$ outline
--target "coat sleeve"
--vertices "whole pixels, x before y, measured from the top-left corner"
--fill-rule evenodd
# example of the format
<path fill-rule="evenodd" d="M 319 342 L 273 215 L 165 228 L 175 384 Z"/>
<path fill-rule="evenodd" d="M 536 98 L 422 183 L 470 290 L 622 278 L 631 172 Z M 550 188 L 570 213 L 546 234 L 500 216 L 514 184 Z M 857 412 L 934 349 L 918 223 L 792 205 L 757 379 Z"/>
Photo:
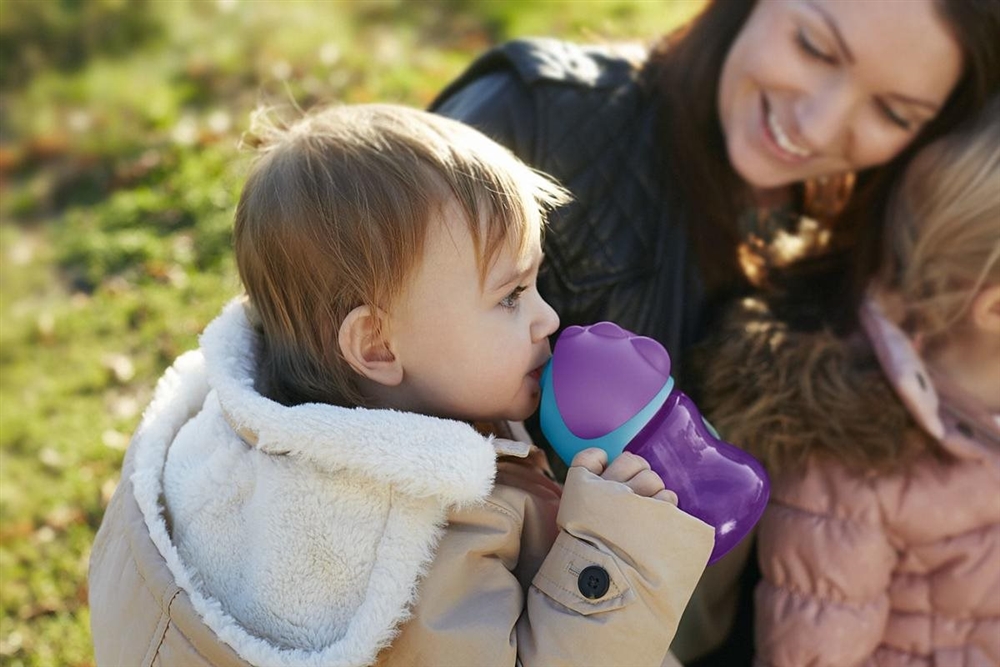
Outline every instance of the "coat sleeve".
<path fill-rule="evenodd" d="M 558 512 L 558 535 L 540 565 L 522 562 L 523 515 L 516 501 L 500 492 L 484 507 L 455 513 L 420 591 L 414 614 L 388 652 L 385 662 L 413 665 L 579 665 L 583 664 L 662 665 L 683 610 L 703 570 L 713 545 L 714 530 L 668 503 L 636 496 L 624 485 L 602 479 L 581 468 L 571 468 Z M 538 569 L 522 583 L 524 572 Z"/>
<path fill-rule="evenodd" d="M 755 624 L 756 664 L 772 667 L 790 667 L 803 665 L 841 667 L 869 664 L 884 635 L 889 614 L 889 588 L 897 557 L 881 518 L 882 513 L 876 492 L 862 481 L 814 468 L 792 480 L 776 480 L 772 501 L 758 527 L 758 554 L 762 575 L 755 594 Z"/>

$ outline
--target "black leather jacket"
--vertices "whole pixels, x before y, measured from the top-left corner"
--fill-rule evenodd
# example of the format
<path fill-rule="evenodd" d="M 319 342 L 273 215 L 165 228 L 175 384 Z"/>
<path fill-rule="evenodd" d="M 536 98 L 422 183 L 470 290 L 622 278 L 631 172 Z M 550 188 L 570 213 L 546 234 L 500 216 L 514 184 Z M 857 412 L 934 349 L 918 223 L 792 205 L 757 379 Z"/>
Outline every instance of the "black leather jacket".
<path fill-rule="evenodd" d="M 679 373 L 682 351 L 700 338 L 710 310 L 693 248 L 688 246 L 684 183 L 670 183 L 664 174 L 672 152 L 655 130 L 667 113 L 640 83 L 638 66 L 625 57 L 597 47 L 583 47 L 552 40 L 520 40 L 504 44 L 484 54 L 434 101 L 431 110 L 468 122 L 513 150 L 523 161 L 551 175 L 572 191 L 575 201 L 552 214 L 545 238 L 545 256 L 538 288 L 561 316 L 562 326 L 608 320 L 663 342 L 672 356 L 674 375 Z M 749 665 L 752 641 L 752 589 L 759 576 L 750 571 L 742 585 L 741 620 L 729 643 L 697 665 Z M 526 423 L 536 442 L 551 453 L 534 417 Z M 558 477 L 566 470 L 555 455 L 548 456 Z M 700 603 L 689 623 L 698 626 Z M 681 629 L 699 639 L 698 631 Z"/>
<path fill-rule="evenodd" d="M 654 131 L 662 110 L 641 84 L 636 61 L 608 48 L 579 46 L 549 39 L 511 41 L 484 54 L 433 102 L 431 110 L 469 123 L 513 150 L 525 162 L 557 179 L 572 192 L 575 201 L 552 214 L 544 242 L 546 258 L 539 278 L 539 290 L 560 315 L 563 326 L 610 320 L 630 330 L 657 339 L 669 349 L 676 369 L 681 351 L 700 337 L 705 299 L 693 249 L 689 246 L 677 187 L 668 187 L 662 173 L 670 152 Z"/>

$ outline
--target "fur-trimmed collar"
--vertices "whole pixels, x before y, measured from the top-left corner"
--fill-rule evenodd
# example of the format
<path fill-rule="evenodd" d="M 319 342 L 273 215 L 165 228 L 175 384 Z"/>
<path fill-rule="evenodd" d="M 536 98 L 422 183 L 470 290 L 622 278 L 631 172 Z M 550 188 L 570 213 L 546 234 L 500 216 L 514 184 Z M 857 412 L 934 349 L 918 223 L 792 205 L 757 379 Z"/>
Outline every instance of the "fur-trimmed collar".
<path fill-rule="evenodd" d="M 371 664 L 407 617 L 419 581 L 434 553 L 449 507 L 481 500 L 490 492 L 496 471 L 495 441 L 463 423 L 399 412 L 343 408 L 319 404 L 285 407 L 256 393 L 253 381 L 255 335 L 240 301 L 233 301 L 203 333 L 200 350 L 183 355 L 162 377 L 133 441 L 136 469 L 131 480 L 149 535 L 166 562 L 178 586 L 186 592 L 204 623 L 247 662 L 270 665 L 347 666 Z M 353 533 L 382 535 L 361 601 L 345 626 L 324 646 L 296 650 L 248 630 L 203 585 L 204 577 L 183 558 L 165 519 L 165 471 L 169 454 L 186 441 L 189 445 L 182 469 L 192 471 L 179 477 L 197 494 L 181 494 L 179 503 L 208 503 L 214 511 L 224 506 L 214 485 L 221 479 L 249 485 L 251 495 L 269 487 L 269 495 L 251 504 L 234 505 L 231 514 L 240 514 L 227 528 L 251 524 L 245 544 L 236 533 L 236 549 L 255 554 L 265 572 L 274 566 L 282 573 L 277 583 L 251 585 L 254 605 L 269 605 L 273 598 L 257 589 L 272 586 L 280 593 L 287 590 L 286 574 L 304 572 L 295 586 L 315 584 L 316 591 L 329 582 L 327 573 L 312 562 L 312 556 L 285 546 L 283 517 L 315 514 L 308 525 L 342 543 Z M 360 489 L 392 488 L 391 503 L 383 506 L 384 522 L 373 526 L 354 516 L 328 497 L 323 505 L 313 493 L 324 494 L 325 479 L 364 480 Z M 235 540 L 210 528 L 197 543 L 208 542 L 209 561 L 230 565 L 236 555 L 224 548 Z M 323 637 L 327 619 L 307 617 Z M 527 447 L 505 447 L 504 454 L 525 455 Z M 255 464 L 228 467 L 228 461 L 245 462 L 252 454 Z M 294 599 L 281 608 L 304 613 Z M 223 524 L 232 518 L 228 510 L 217 515 Z"/>
<path fill-rule="evenodd" d="M 842 339 L 827 331 L 797 331 L 777 317 L 764 300 L 747 298 L 732 308 L 716 333 L 694 351 L 695 385 L 701 410 L 725 438 L 755 454 L 773 472 L 800 466 L 812 455 L 829 456 L 853 470 L 870 473 L 894 468 L 921 455 L 971 457 L 996 456 L 996 449 L 985 446 L 993 436 L 987 426 L 978 423 L 969 436 L 961 432 L 948 402 L 939 399 L 934 383 L 903 334 L 868 304 L 860 314 L 866 330 Z M 921 387 L 917 372 L 922 374 L 925 386 Z"/>

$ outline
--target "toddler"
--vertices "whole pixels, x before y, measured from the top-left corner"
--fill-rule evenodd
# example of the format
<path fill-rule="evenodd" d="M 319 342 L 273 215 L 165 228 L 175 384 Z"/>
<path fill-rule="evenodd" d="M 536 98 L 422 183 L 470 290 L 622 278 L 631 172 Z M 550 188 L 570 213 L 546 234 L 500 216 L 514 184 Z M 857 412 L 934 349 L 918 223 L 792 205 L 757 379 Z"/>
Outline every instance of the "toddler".
<path fill-rule="evenodd" d="M 129 449 L 121 482 L 95 541 L 90 571 L 92 621 L 97 664 L 270 665 L 500 665 L 661 664 L 679 618 L 712 549 L 713 528 L 679 511 L 659 477 L 637 456 L 622 456 L 609 465 L 598 450 L 586 450 L 573 461 L 564 489 L 553 482 L 540 450 L 512 439 L 539 403 L 539 378 L 559 318 L 536 291 L 544 211 L 564 201 L 564 192 L 478 132 L 449 119 L 402 107 L 375 105 L 333 108 L 258 134 L 259 154 L 237 207 L 234 235 L 236 258 L 246 297 L 230 302 L 202 334 L 199 350 L 182 355 L 162 379 Z"/>
<path fill-rule="evenodd" d="M 852 338 L 838 339 L 826 333 L 798 333 L 758 304 L 749 304 L 726 332 L 732 337 L 712 360 L 703 405 L 727 437 L 745 444 L 768 465 L 772 481 L 771 503 L 759 525 L 757 555 L 762 576 L 755 595 L 755 662 L 776 667 L 878 665 L 961 667 L 1000 665 L 1000 210 L 1000 100 L 995 100 L 978 122 L 924 149 L 911 164 L 892 199 L 883 240 L 884 256 L 860 314 L 860 332 Z"/>

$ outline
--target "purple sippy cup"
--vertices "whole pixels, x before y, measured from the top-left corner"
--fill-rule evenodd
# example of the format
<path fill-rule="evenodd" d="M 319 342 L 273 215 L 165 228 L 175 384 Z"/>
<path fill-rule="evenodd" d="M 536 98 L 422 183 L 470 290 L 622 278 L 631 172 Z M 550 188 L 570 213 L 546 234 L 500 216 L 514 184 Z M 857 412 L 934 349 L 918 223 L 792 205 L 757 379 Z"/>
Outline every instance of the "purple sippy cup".
<path fill-rule="evenodd" d="M 669 489 L 677 494 L 679 508 L 715 527 L 715 545 L 708 563 L 716 561 L 748 534 L 761 516 L 769 498 L 769 480 L 761 463 L 744 451 L 720 439 L 687 395 L 674 388 L 669 353 L 656 340 L 635 335 L 608 321 L 585 327 L 570 326 L 560 335 L 549 363 L 542 372 L 540 418 L 542 431 L 560 457 L 568 464 L 576 453 L 591 446 L 606 450 L 610 462 L 624 450 L 643 456 Z"/>

